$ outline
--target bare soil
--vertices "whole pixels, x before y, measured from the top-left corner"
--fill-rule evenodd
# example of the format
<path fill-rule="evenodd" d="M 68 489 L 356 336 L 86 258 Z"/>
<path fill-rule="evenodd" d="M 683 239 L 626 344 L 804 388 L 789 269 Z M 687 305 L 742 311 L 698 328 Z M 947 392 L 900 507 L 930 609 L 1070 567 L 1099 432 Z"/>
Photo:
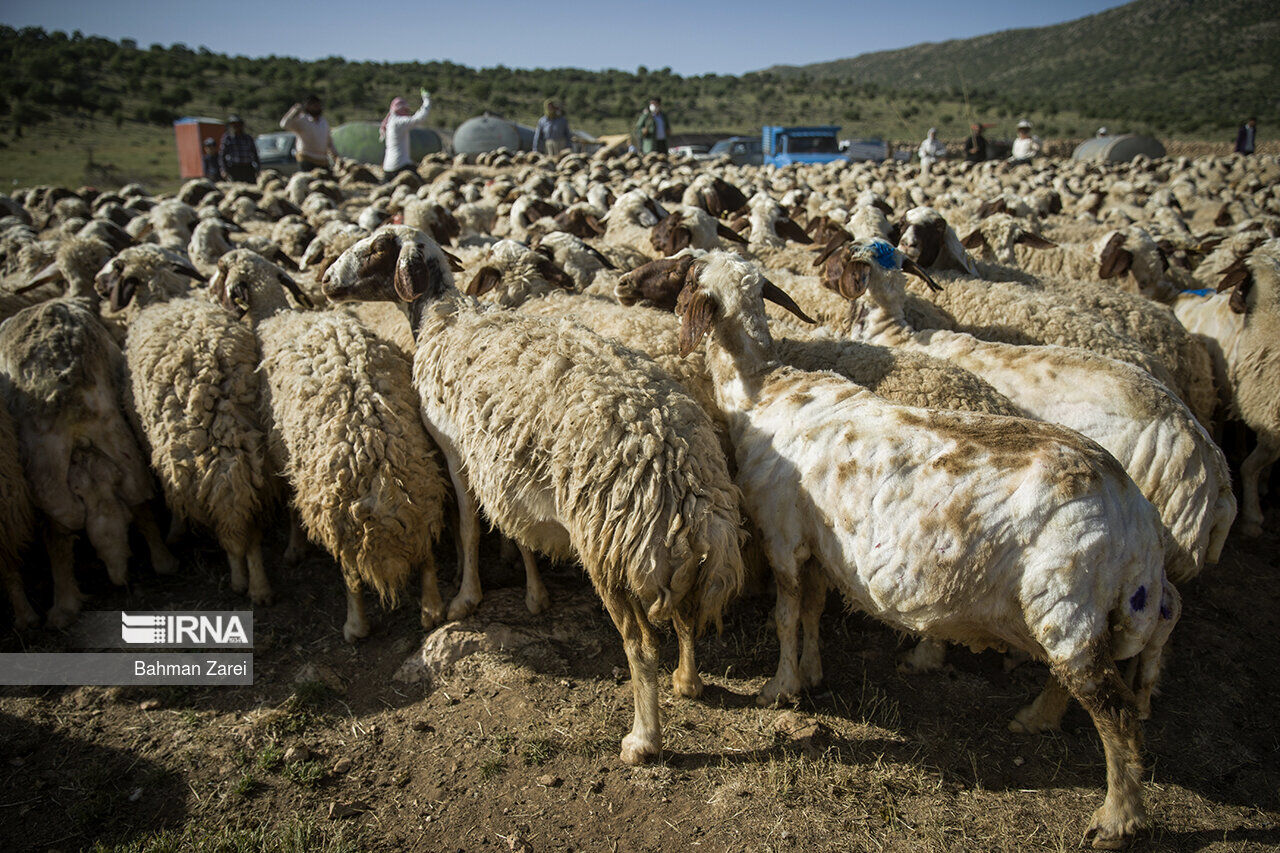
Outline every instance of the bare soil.
<path fill-rule="evenodd" d="M 771 674 L 778 654 L 766 597 L 746 598 L 731 608 L 723 634 L 699 641 L 700 666 L 709 687 L 700 701 L 663 697 L 665 754 L 653 767 L 629 768 L 617 761 L 618 743 L 631 723 L 631 695 L 621 642 L 582 574 L 572 567 L 547 567 L 553 611 L 537 618 L 524 610 L 522 578 L 485 542 L 486 600 L 476 615 L 448 629 L 480 649 L 434 679 L 405 683 L 392 677 L 423 640 L 414 606 L 379 611 L 373 636 L 353 647 L 342 640 L 343 594 L 336 567 L 318 552 L 297 568 L 272 571 L 278 604 L 256 610 L 255 685 L 241 688 L 0 688 L 0 850 L 480 850 L 553 851 L 792 850 L 1013 851 L 1074 849 L 1104 791 L 1101 745 L 1084 711 L 1072 708 L 1060 733 L 1031 737 L 1009 733 L 1006 722 L 1039 689 L 1045 670 L 1032 663 L 1007 671 L 1001 656 L 953 650 L 943 673 L 899 675 L 894 660 L 908 641 L 831 601 L 823 625 L 827 686 L 790 710 L 757 709 L 753 695 Z M 1273 531 L 1259 540 L 1232 539 L 1220 564 L 1183 589 L 1185 609 L 1147 734 L 1147 802 L 1154 830 L 1135 845 L 1138 850 L 1231 851 L 1280 849 L 1280 539 Z M 184 549 L 185 571 L 160 579 L 141 566 L 129 591 L 114 589 L 86 551 L 80 575 L 92 609 L 243 608 L 216 549 L 200 543 Z M 65 636 L 47 629 L 19 637 L 6 624 L 0 652 L 69 650 Z M 28 581 L 37 607 L 49 600 L 34 564 Z M 451 556 L 441 552 L 445 593 L 451 592 Z M 664 650 L 668 667 L 674 665 L 674 638 Z M 269 567 L 285 543 L 270 542 Z"/>

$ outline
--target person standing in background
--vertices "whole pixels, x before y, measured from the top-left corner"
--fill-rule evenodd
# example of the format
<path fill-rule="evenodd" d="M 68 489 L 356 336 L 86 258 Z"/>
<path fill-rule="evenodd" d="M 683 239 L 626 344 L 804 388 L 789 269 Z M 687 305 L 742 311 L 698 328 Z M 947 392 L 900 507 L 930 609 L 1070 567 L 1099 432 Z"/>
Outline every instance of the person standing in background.
<path fill-rule="evenodd" d="M 245 183 L 256 183 L 259 166 L 259 161 L 255 141 L 253 137 L 244 132 L 244 124 L 240 115 L 231 115 L 228 119 L 228 130 L 222 137 L 218 155 L 220 170 L 225 179 Z"/>
<path fill-rule="evenodd" d="M 538 151 L 541 144 L 545 143 L 546 154 L 557 160 L 564 152 L 570 149 L 572 139 L 563 105 L 548 98 L 544 103 L 544 115 L 538 119 L 533 141 L 533 150 Z"/>
<path fill-rule="evenodd" d="M 946 145 L 937 138 L 937 128 L 929 128 L 926 139 L 919 146 L 918 153 L 921 163 L 921 175 L 928 175 L 936 161 L 945 158 L 947 153 Z"/>
<path fill-rule="evenodd" d="M 1235 145 L 1235 152 L 1240 154 L 1249 155 L 1255 152 L 1256 128 L 1257 121 L 1256 117 L 1250 117 L 1246 122 L 1239 127 Z"/>
<path fill-rule="evenodd" d="M 981 124 L 972 124 L 971 129 L 971 134 L 967 139 L 965 145 L 965 161 L 970 162 L 983 162 L 987 156 L 987 142 L 983 134 L 983 128 Z"/>
<path fill-rule="evenodd" d="M 280 121 L 280 126 L 284 129 L 294 132 L 297 138 L 297 148 L 296 155 L 301 171 L 320 169 L 325 170 L 329 169 L 329 155 L 337 156 L 328 121 L 322 116 L 323 106 L 319 97 L 312 93 L 303 102 L 294 104 Z"/>
<path fill-rule="evenodd" d="M 212 138 L 204 138 L 203 143 L 202 166 L 204 177 L 211 181 L 218 181 L 221 177 L 221 168 L 219 160 L 218 143 Z"/>
<path fill-rule="evenodd" d="M 1012 144 L 1009 162 L 1015 165 L 1031 163 L 1035 156 L 1040 154 L 1042 147 L 1041 140 L 1032 134 L 1032 124 L 1026 119 L 1017 122 L 1017 137 Z"/>
<path fill-rule="evenodd" d="M 402 171 L 413 171 L 415 167 L 411 158 L 410 132 L 413 127 L 422 124 L 426 119 L 430 109 L 430 97 L 425 88 L 420 90 L 422 102 L 418 111 L 411 114 L 406 100 L 399 96 L 392 100 L 388 113 L 382 120 L 378 134 L 385 144 L 383 168 L 387 181 Z"/>
<path fill-rule="evenodd" d="M 636 122 L 633 133 L 637 149 L 642 153 L 668 153 L 669 127 L 665 114 L 662 110 L 660 98 L 655 97 L 650 99 L 647 109 L 641 113 Z"/>

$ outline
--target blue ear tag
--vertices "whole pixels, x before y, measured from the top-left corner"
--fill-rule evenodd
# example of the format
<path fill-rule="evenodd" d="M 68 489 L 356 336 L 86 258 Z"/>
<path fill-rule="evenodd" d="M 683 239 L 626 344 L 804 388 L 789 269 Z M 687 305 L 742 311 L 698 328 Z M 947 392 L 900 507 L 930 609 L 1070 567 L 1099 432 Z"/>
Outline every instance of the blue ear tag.
<path fill-rule="evenodd" d="M 896 248 L 886 241 L 878 239 L 871 241 L 871 246 L 873 250 L 873 256 L 876 261 L 883 269 L 900 269 L 900 262 Z"/>

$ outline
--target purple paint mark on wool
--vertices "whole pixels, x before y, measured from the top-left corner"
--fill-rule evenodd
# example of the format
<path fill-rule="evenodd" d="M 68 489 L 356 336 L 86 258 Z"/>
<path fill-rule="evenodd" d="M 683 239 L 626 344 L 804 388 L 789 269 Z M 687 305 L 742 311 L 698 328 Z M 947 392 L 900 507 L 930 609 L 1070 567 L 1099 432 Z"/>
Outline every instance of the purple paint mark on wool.
<path fill-rule="evenodd" d="M 1145 585 L 1139 587 L 1130 599 L 1130 605 L 1132 610 L 1136 612 L 1145 609 L 1147 598 L 1147 593 Z"/>

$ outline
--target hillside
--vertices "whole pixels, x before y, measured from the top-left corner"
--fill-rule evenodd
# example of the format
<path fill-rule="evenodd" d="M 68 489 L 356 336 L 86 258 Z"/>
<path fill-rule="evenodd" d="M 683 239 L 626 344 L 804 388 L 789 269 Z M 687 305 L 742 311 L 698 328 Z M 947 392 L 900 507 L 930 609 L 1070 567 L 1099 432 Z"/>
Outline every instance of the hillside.
<path fill-rule="evenodd" d="M 1128 5 L 1050 27 L 1004 31 L 969 39 L 923 44 L 903 49 L 802 66 L 776 66 L 765 72 L 783 77 L 822 80 L 854 80 L 899 94 L 969 95 L 976 103 L 1004 106 L 1016 112 L 1035 108 L 1048 114 L 1070 111 L 1156 125 L 1181 133 L 1218 132 L 1236 124 L 1246 115 L 1274 116 L 1280 83 L 1280 10 L 1274 0 L 1138 0 Z"/>
<path fill-rule="evenodd" d="M 448 62 L 383 63 L 224 55 L 183 45 L 148 45 L 34 28 L 0 28 L 0 180 L 6 186 L 44 183 L 113 185 L 137 179 L 159 190 L 178 183 L 171 121 L 185 115 L 244 114 L 251 134 L 275 130 L 282 112 L 308 92 L 321 94 L 333 124 L 380 118 L 391 98 L 426 86 L 434 93 L 430 125 L 449 130 L 486 109 L 527 124 L 535 123 L 547 96 L 565 102 L 572 126 L 596 134 L 626 132 L 649 96 L 660 93 L 676 134 L 758 134 L 761 124 L 839 124 L 850 137 L 881 137 L 913 148 L 931 125 L 946 139 L 962 139 L 972 116 L 995 125 L 992 137 L 1012 137 L 1014 121 L 1027 116 L 1043 137 L 1076 138 L 1091 135 L 1098 124 L 1168 137 L 1228 140 L 1246 105 L 1261 115 L 1264 139 L 1269 136 L 1274 108 L 1258 100 L 1278 90 L 1276 53 L 1279 22 L 1266 15 L 1263 0 L 1230 0 L 1219 7 L 1173 0 L 1142 0 L 1121 9 L 1044 30 L 1016 31 L 799 68 L 782 68 L 742 75 L 676 75 L 668 68 L 623 70 L 472 68 Z M 1232 69 L 1236 45 L 1251 45 L 1252 61 Z M 1143 55 L 1153 57 L 1143 74 L 1119 71 Z M 965 86 L 959 84 L 957 68 L 964 67 Z M 1176 69 L 1180 87 L 1167 85 Z M 1206 32 L 1198 42 L 1187 33 Z"/>

